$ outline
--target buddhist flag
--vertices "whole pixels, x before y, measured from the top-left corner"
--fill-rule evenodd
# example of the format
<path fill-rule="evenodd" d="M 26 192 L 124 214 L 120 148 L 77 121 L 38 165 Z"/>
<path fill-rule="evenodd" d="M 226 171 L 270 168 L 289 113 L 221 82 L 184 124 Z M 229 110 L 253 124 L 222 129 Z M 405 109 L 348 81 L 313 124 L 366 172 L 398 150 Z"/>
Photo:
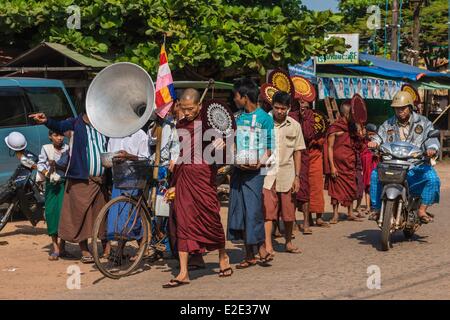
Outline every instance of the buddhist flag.
<path fill-rule="evenodd" d="M 155 99 L 156 107 L 156 111 L 157 115 L 163 118 L 167 115 L 176 97 L 173 83 L 173 79 L 171 73 L 168 63 L 168 59 L 164 43 L 161 48 L 160 55 L 160 63 L 157 76 L 156 85 L 156 95 Z"/>

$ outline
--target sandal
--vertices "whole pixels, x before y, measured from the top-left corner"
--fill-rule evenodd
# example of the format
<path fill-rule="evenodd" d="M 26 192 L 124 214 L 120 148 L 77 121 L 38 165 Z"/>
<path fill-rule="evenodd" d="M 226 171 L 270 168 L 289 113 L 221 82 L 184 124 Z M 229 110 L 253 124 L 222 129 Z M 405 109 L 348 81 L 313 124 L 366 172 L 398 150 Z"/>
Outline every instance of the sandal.
<path fill-rule="evenodd" d="M 184 285 L 186 285 L 190 283 L 189 281 L 181 281 L 176 279 L 172 279 L 166 284 L 162 285 L 162 288 L 173 288 L 178 287 Z"/>
<path fill-rule="evenodd" d="M 291 249 L 287 249 L 286 247 L 285 252 L 287 253 L 296 254 L 300 254 L 303 252 L 298 248 L 295 247 Z"/>
<path fill-rule="evenodd" d="M 80 260 L 81 263 L 86 264 L 91 264 L 95 262 L 93 257 L 91 256 L 82 256 Z"/>
<path fill-rule="evenodd" d="M 262 258 L 260 258 L 259 265 L 263 267 L 267 267 L 272 266 L 268 263 L 274 260 L 273 259 L 273 258 L 271 254 L 270 253 L 266 253 L 268 254 L 264 257 Z"/>
<path fill-rule="evenodd" d="M 328 228 L 330 227 L 329 223 L 326 222 L 321 219 L 317 219 L 316 222 L 316 226 L 319 227 Z"/>
<path fill-rule="evenodd" d="M 256 265 L 257 263 L 256 261 L 246 260 L 243 261 L 236 266 L 236 269 L 245 269 Z"/>
<path fill-rule="evenodd" d="M 427 224 L 433 221 L 433 219 L 427 215 L 423 215 L 425 216 L 419 216 L 420 222 L 423 224 Z"/>
<path fill-rule="evenodd" d="M 361 220 L 356 216 L 347 216 L 347 220 L 346 218 L 347 221 L 357 222 L 361 222 Z"/>
<path fill-rule="evenodd" d="M 233 271 L 231 267 L 229 267 L 227 268 L 219 271 L 219 277 L 223 278 L 224 277 L 231 277 L 233 273 Z"/>
<path fill-rule="evenodd" d="M 304 228 L 303 230 L 303 234 L 306 235 L 311 235 L 313 233 L 311 229 L 312 228 L 307 227 L 309 228 Z"/>
<path fill-rule="evenodd" d="M 54 252 L 50 254 L 48 258 L 49 261 L 58 261 L 59 259 L 60 254 L 55 252 Z"/>
<path fill-rule="evenodd" d="M 338 224 L 339 220 L 340 219 L 334 219 L 334 218 L 330 220 L 329 223 L 330 224 Z"/>
<path fill-rule="evenodd" d="M 372 211 L 369 216 L 368 219 L 369 220 L 374 221 L 378 221 L 379 217 L 379 213 L 375 211 Z"/>

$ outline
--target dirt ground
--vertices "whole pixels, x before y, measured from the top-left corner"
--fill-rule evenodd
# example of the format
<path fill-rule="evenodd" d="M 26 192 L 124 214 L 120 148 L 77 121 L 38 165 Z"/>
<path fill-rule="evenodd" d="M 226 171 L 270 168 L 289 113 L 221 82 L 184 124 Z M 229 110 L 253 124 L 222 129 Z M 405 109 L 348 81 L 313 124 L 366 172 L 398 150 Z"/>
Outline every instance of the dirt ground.
<path fill-rule="evenodd" d="M 412 242 L 405 241 L 401 233 L 394 235 L 394 247 L 386 253 L 379 250 L 379 230 L 373 221 L 353 222 L 342 221 L 329 229 L 313 228 L 313 235 L 304 236 L 296 232 L 294 243 L 302 249 L 303 253 L 299 255 L 283 253 L 282 241 L 278 240 L 276 256 L 270 268 L 256 266 L 246 270 L 236 270 L 232 277 L 223 279 L 218 277 L 218 256 L 216 252 L 205 255 L 207 269 L 191 272 L 191 285 L 165 291 L 161 286 L 176 274 L 176 260 L 166 260 L 153 263 L 144 272 L 119 280 L 106 279 L 91 265 L 84 265 L 75 260 L 47 261 L 51 241 L 46 234 L 46 226 L 41 222 L 35 229 L 26 221 L 10 222 L 0 234 L 0 299 L 237 299 L 450 299 L 450 250 L 448 244 L 450 240 L 450 199 L 450 163 L 442 163 L 437 166 L 442 181 L 441 204 L 430 209 L 436 216 L 435 222 L 419 229 Z M 80 289 L 68 289 L 66 283 L 68 278 L 67 269 L 72 265 L 79 266 L 82 272 Z M 381 273 L 381 289 L 367 289 L 368 266 L 378 266 Z M 227 243 L 232 264 L 237 264 L 242 258 L 242 245 Z M 76 245 L 68 245 L 68 250 L 79 257 L 79 251 Z M 222 211 L 224 224 L 226 221 L 226 207 Z"/>

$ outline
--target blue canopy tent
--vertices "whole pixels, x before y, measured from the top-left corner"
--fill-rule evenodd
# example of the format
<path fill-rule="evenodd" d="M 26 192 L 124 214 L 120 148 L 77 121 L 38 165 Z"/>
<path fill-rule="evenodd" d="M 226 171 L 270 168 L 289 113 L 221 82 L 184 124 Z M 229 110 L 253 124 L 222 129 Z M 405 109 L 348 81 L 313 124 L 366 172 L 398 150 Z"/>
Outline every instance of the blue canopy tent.
<path fill-rule="evenodd" d="M 386 77 L 407 79 L 411 81 L 416 81 L 428 79 L 450 81 L 450 75 L 448 74 L 430 71 L 402 63 L 367 54 L 360 54 L 360 64 L 355 66 L 351 65 L 337 65 L 339 66 L 362 72 Z"/>
<path fill-rule="evenodd" d="M 360 53 L 358 65 L 342 64 L 316 65 L 316 76 L 319 78 L 357 78 L 375 78 L 381 80 L 393 80 L 408 83 L 419 89 L 432 90 L 439 89 L 450 90 L 450 74 L 435 72 L 430 71 L 402 63 L 363 53 Z M 386 118 L 386 114 L 391 114 L 390 101 L 391 97 L 388 99 L 365 98 L 369 111 L 369 117 L 376 122 L 380 122 Z M 318 102 L 319 108 L 324 108 L 323 101 Z"/>

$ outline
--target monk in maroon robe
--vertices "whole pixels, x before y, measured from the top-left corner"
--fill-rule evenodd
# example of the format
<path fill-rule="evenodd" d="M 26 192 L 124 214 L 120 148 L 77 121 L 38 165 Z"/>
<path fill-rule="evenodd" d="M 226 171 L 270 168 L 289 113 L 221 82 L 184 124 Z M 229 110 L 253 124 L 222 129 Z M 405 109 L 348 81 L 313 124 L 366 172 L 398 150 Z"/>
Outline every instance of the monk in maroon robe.
<path fill-rule="evenodd" d="M 172 187 L 166 193 L 167 199 L 171 194 L 175 194 L 173 206 L 176 223 L 176 240 L 180 263 L 180 271 L 177 277 L 162 286 L 167 289 L 189 283 L 188 264 L 189 254 L 201 253 L 205 251 L 219 250 L 220 277 L 227 277 L 233 275 L 225 249 L 225 236 L 220 214 L 220 204 L 217 197 L 217 192 L 215 184 L 217 170 L 215 166 L 207 163 L 203 158 L 203 151 L 207 143 L 203 141 L 203 129 L 200 117 L 200 94 L 194 89 L 186 89 L 180 99 L 179 106 L 184 118 L 177 123 L 177 131 L 181 141 L 181 151 L 177 162 L 174 168 L 174 174 L 172 180 Z M 224 140 L 218 139 L 213 142 L 214 149 L 219 150 L 224 148 Z"/>
<path fill-rule="evenodd" d="M 302 228 L 298 223 L 298 228 L 299 230 L 303 229 L 303 234 L 313 234 L 310 226 L 312 222 L 312 218 L 310 214 L 310 189 L 309 178 L 310 164 L 309 151 L 308 148 L 301 151 L 301 159 L 300 182 L 300 189 L 296 195 L 298 210 L 303 212 L 304 218 Z M 298 99 L 299 111 L 299 121 L 301 125 L 302 131 L 306 146 L 309 146 L 314 136 L 314 114 L 310 107 L 308 102 Z"/>
<path fill-rule="evenodd" d="M 355 221 L 359 220 L 353 214 L 352 205 L 357 196 L 357 184 L 356 167 L 357 161 L 356 156 L 355 137 L 354 130 L 352 130 L 350 107 L 350 103 L 344 102 L 340 107 L 341 117 L 330 126 L 327 133 L 327 142 L 325 158 L 325 173 L 327 174 L 326 185 L 333 207 L 333 217 L 330 223 L 334 224 L 338 222 L 339 216 L 338 208 L 339 204 L 348 209 L 347 221 Z"/>

